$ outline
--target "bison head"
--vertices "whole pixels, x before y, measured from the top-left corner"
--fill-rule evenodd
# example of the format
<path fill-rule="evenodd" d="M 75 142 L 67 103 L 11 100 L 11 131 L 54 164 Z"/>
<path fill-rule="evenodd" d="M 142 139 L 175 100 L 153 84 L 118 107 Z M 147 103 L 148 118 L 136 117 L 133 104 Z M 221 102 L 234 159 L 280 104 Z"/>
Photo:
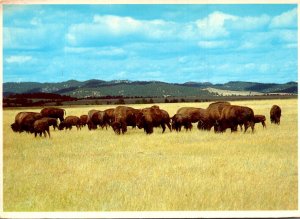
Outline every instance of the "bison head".
<path fill-rule="evenodd" d="M 113 122 L 111 126 L 112 126 L 113 129 L 116 134 L 120 134 L 121 132 L 121 130 L 122 126 L 120 122 Z"/>
<path fill-rule="evenodd" d="M 10 125 L 12 126 L 11 127 L 14 132 L 16 132 L 20 131 L 20 130 L 19 126 L 15 123 L 14 123 Z"/>
<path fill-rule="evenodd" d="M 63 130 L 65 126 L 65 122 L 61 122 L 58 127 L 59 130 Z"/>
<path fill-rule="evenodd" d="M 136 124 L 140 130 L 141 129 L 144 128 L 145 115 L 141 112 L 139 112 L 136 116 Z"/>

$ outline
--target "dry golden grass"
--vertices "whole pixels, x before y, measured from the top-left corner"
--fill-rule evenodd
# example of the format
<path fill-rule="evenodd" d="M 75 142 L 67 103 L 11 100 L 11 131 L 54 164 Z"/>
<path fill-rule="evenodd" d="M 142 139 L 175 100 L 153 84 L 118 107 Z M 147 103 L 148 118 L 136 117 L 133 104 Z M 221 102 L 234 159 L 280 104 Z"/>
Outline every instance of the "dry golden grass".
<path fill-rule="evenodd" d="M 3 155 L 4 159 L 4 211 L 145 211 L 200 210 L 295 210 L 298 205 L 298 177 L 297 173 L 298 133 L 297 126 L 298 116 L 296 99 L 284 100 L 239 101 L 231 103 L 253 107 L 255 114 L 264 114 L 267 118 L 267 129 L 263 129 L 261 124 L 256 125 L 254 134 L 248 132 L 244 134 L 240 132 L 219 134 L 197 130 L 196 124 L 191 132 L 170 133 L 168 129 L 163 135 L 158 127 L 152 135 L 147 135 L 141 130 L 129 128 L 125 135 L 118 136 L 113 133 L 112 129 L 88 131 L 87 126 L 78 132 L 75 127 L 70 131 L 51 131 L 51 138 L 37 137 L 23 133 L 13 133 L 10 127 L 18 110 L 5 110 L 3 115 L 4 135 Z M 281 106 L 283 115 L 280 126 L 270 124 L 269 111 L 274 102 Z M 209 103 L 178 103 L 174 104 L 158 104 L 173 115 L 180 106 L 197 106 L 206 108 Z M 87 106 L 81 107 L 66 108 L 68 116 L 86 114 L 89 109 L 105 109 L 111 106 Z M 138 109 L 146 105 L 132 105 Z"/>

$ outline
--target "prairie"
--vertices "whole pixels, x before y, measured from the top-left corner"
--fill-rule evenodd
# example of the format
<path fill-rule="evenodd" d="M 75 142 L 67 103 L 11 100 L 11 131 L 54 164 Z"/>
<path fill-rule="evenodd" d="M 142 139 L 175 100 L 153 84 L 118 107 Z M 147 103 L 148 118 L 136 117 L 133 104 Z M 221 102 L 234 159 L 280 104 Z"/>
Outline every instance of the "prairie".
<path fill-rule="evenodd" d="M 296 210 L 298 206 L 298 112 L 297 98 L 287 100 L 255 100 L 231 102 L 232 103 L 251 107 L 256 114 L 264 114 L 267 118 L 267 128 L 263 129 L 262 124 L 256 124 L 254 133 L 230 132 L 216 134 L 212 131 L 198 131 L 195 124 L 192 131 L 171 132 L 167 129 L 163 135 L 160 128 L 155 128 L 153 135 L 146 135 L 142 130 L 129 128 L 126 134 L 118 136 L 109 128 L 90 131 L 85 127 L 78 131 L 74 128 L 70 131 L 54 131 L 51 126 L 51 138 L 37 137 L 31 134 L 12 132 L 10 125 L 18 111 L 37 111 L 41 109 L 12 109 L 3 111 L 3 178 L 4 212 L 17 211 L 182 211 L 223 210 Z M 86 114 L 92 108 L 103 110 L 114 106 L 102 106 L 91 106 L 65 107 L 68 116 Z M 209 103 L 175 103 L 173 104 L 157 104 L 163 109 L 167 110 L 171 117 L 179 107 L 187 106 L 207 107 Z M 272 104 L 278 104 L 282 110 L 281 125 L 270 124 L 269 114 Z M 147 105 L 131 105 L 136 108 L 141 108 Z"/>

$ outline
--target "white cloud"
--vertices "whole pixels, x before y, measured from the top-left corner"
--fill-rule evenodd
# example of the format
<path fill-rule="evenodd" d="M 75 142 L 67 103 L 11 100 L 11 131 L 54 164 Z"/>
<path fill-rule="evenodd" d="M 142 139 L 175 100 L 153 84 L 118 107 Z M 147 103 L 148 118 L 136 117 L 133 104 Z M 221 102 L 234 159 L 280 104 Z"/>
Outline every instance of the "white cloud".
<path fill-rule="evenodd" d="M 32 58 L 31 56 L 10 56 L 8 57 L 4 60 L 8 63 L 16 63 L 21 64 L 29 61 L 33 59 Z"/>
<path fill-rule="evenodd" d="M 199 41 L 198 44 L 198 46 L 202 47 L 200 48 L 205 48 L 209 49 L 214 48 L 223 48 L 228 46 L 229 44 L 229 42 L 227 41 Z"/>
<path fill-rule="evenodd" d="M 239 17 L 226 23 L 225 27 L 234 30 L 256 30 L 267 26 L 269 23 L 271 19 L 270 16 L 266 15 L 260 15 L 262 16 L 254 17 L 248 17 L 250 16 L 244 17 Z"/>
<path fill-rule="evenodd" d="M 290 42 L 294 43 L 297 42 L 298 37 L 297 36 L 297 30 L 277 30 L 277 31 L 273 33 L 276 34 L 279 38 L 285 42 Z"/>
<path fill-rule="evenodd" d="M 295 8 L 291 10 L 283 13 L 273 18 L 270 25 L 271 28 L 284 28 L 297 27 L 297 8 Z"/>
<path fill-rule="evenodd" d="M 239 17 L 228 14 L 226 14 L 218 11 L 209 15 L 206 18 L 199 20 L 196 21 L 196 24 L 200 32 L 200 34 L 206 38 L 210 38 L 211 39 L 213 38 L 224 37 L 230 34 L 229 33 L 224 26 L 225 22 L 228 21 L 233 21 L 237 19 Z"/>
<path fill-rule="evenodd" d="M 155 40 L 168 39 L 178 37 L 177 30 L 177 24 L 172 22 L 168 22 L 163 20 L 137 20 L 133 18 L 129 17 L 124 17 L 108 15 L 94 15 L 92 23 L 84 23 L 74 24 L 70 26 L 66 35 L 66 39 L 68 43 L 74 46 L 78 46 L 84 44 L 101 44 L 101 41 L 112 42 L 120 42 L 121 38 L 126 38 L 126 42 L 138 39 L 149 40 Z"/>

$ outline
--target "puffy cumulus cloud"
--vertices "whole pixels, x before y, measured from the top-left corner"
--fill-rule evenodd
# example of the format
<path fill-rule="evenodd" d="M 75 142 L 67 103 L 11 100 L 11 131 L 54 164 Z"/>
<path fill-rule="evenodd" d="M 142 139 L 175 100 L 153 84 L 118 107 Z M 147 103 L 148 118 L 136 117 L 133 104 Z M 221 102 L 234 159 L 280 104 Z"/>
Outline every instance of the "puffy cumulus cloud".
<path fill-rule="evenodd" d="M 5 57 L 5 61 L 8 63 L 14 63 L 21 64 L 29 61 L 33 59 L 32 58 L 31 56 L 10 56 L 6 58 Z"/>
<path fill-rule="evenodd" d="M 196 24 L 201 35 L 205 38 L 213 39 L 215 38 L 228 36 L 229 34 L 228 30 L 224 27 L 225 22 L 232 21 L 234 21 L 238 19 L 238 17 L 233 15 L 227 14 L 217 11 L 218 12 L 212 12 L 214 13 L 208 15 L 208 17 L 196 21 Z"/>
<path fill-rule="evenodd" d="M 74 24 L 70 26 L 66 35 L 67 42 L 72 46 L 84 46 L 95 45 L 95 46 L 110 42 L 117 43 L 137 41 L 140 39 L 147 40 L 162 40 L 172 39 L 173 37 L 177 37 L 177 24 L 172 22 L 168 22 L 163 20 L 137 20 L 130 17 L 124 17 L 108 15 L 100 16 L 102 15 L 95 15 L 92 23 L 86 23 Z"/>
<path fill-rule="evenodd" d="M 279 15 L 274 17 L 271 22 L 270 25 L 271 28 L 293 28 L 297 27 L 297 8 L 295 8 L 291 10 L 283 13 Z"/>

